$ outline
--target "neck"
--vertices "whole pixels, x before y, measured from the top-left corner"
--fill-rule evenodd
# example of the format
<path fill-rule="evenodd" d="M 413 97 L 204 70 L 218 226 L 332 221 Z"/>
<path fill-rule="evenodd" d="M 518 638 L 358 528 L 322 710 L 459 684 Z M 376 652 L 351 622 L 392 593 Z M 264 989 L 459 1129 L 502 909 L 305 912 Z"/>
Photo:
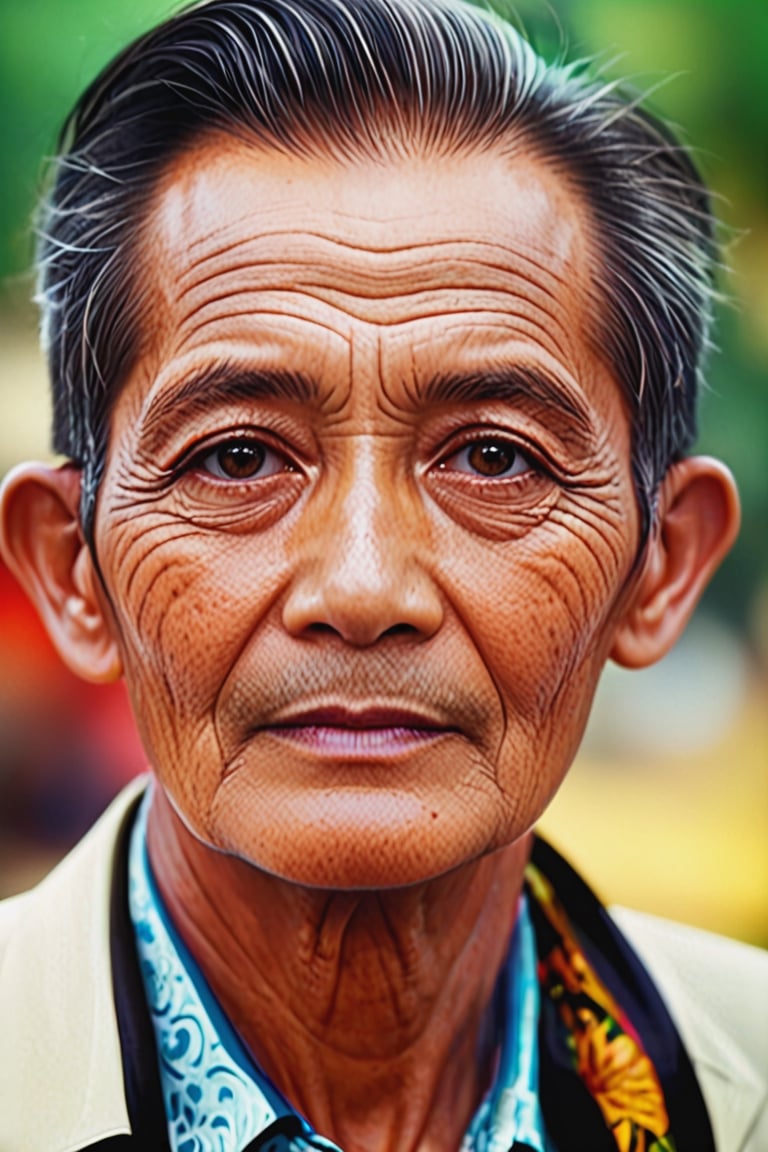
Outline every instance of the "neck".
<path fill-rule="evenodd" d="M 160 891 L 176 925 L 223 1008 L 258 1064 L 317 1130 L 350 1152 L 455 1152 L 489 1082 L 494 1051 L 492 995 L 507 950 L 530 846 L 530 836 L 435 880 L 407 888 L 373 892 L 316 890 L 297 886 L 209 848 L 191 835 L 158 787 L 149 816 L 148 848 Z"/>

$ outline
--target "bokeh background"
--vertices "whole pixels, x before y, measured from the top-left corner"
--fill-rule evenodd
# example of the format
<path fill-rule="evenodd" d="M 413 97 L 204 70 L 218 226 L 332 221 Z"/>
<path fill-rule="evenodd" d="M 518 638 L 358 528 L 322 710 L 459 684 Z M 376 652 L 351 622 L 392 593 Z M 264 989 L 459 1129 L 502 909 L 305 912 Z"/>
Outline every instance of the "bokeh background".
<path fill-rule="evenodd" d="M 768 946 L 768 271 L 768 6 L 758 0 L 527 0 L 509 6 L 545 56 L 595 57 L 606 74 L 628 77 L 634 88 L 650 93 L 648 104 L 677 124 L 716 193 L 728 268 L 720 284 L 730 302 L 722 309 L 702 412 L 700 448 L 727 459 L 737 475 L 745 508 L 742 536 L 680 645 L 659 667 L 638 674 L 607 668 L 581 756 L 542 826 L 607 897 Z M 48 402 L 31 298 L 32 216 L 60 121 L 80 90 L 121 45 L 172 9 L 161 0 L 0 0 L 0 475 L 21 459 L 47 456 Z M 0 895 L 22 889 L 43 874 L 92 821 L 121 784 L 145 766 L 120 685 L 97 689 L 73 679 L 59 664 L 40 626 L 11 577 L 0 565 Z"/>

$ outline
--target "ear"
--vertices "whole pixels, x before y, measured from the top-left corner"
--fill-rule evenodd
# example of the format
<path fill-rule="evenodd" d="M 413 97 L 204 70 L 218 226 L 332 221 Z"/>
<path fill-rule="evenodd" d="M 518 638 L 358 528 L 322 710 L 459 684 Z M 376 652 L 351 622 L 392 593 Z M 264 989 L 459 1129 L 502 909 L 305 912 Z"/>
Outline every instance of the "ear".
<path fill-rule="evenodd" d="M 39 464 L 25 464 L 15 469 L 8 475 L 0 493 L 0 550 L 6 562 L 35 606 L 59 655 L 77 675 L 94 682 L 110 682 L 122 676 L 122 666 L 112 615 L 90 552 L 83 538 L 79 522 L 80 470 L 71 465 L 54 468 Z"/>
<path fill-rule="evenodd" d="M 617 663 L 629 668 L 640 668 L 650 665 L 666 654 L 680 636 L 708 582 L 735 540 L 740 522 L 739 500 L 733 476 L 723 464 L 709 457 L 690 457 L 671 466 L 660 488 L 656 528 L 647 545 L 643 564 L 618 624 L 609 656 Z"/>

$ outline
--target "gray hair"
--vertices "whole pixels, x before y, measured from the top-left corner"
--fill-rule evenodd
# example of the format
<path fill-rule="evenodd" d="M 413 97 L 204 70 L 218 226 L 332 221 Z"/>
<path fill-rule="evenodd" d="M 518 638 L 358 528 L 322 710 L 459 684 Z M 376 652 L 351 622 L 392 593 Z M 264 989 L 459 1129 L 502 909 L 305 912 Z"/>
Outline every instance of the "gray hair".
<path fill-rule="evenodd" d="M 81 518 L 91 542 L 96 496 L 104 466 L 111 405 L 137 358 L 145 335 L 137 246 L 158 180 L 172 160 L 202 134 L 218 129 L 298 155 L 387 156 L 398 150 L 445 154 L 483 149 L 512 140 L 530 145 L 582 195 L 594 219 L 601 255 L 592 339 L 616 377 L 632 420 L 632 464 L 644 539 L 652 523 L 658 486 L 670 464 L 692 446 L 702 357 L 708 345 L 717 254 L 708 194 L 688 154 L 662 125 L 611 83 L 590 79 L 581 66 L 546 65 L 511 24 L 462 0 L 208 0 L 182 11 L 126 48 L 86 90 L 65 124 L 53 184 L 42 214 L 39 247 L 39 294 L 54 400 L 53 447 L 76 462 L 83 471 Z"/>

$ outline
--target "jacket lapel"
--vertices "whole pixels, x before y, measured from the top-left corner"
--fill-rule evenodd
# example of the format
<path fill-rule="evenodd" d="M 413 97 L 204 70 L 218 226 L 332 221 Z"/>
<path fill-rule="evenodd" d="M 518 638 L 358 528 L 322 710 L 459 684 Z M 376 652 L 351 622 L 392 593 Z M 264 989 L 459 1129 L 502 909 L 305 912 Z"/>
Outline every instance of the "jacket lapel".
<path fill-rule="evenodd" d="M 13 923 L 0 970 L 0 1014 L 3 1036 L 14 1040 L 0 1042 L 0 1085 L 4 1099 L 2 1152 L 73 1152 L 102 1140 L 131 1133 L 124 1092 L 121 1048 L 115 1013 L 109 950 L 110 906 L 115 843 L 144 782 L 119 797 L 83 842 L 31 893 L 7 902 L 2 914 Z M 30 1085 L 36 1085 L 37 1107 L 10 1107 L 11 1101 L 31 1100 Z"/>

